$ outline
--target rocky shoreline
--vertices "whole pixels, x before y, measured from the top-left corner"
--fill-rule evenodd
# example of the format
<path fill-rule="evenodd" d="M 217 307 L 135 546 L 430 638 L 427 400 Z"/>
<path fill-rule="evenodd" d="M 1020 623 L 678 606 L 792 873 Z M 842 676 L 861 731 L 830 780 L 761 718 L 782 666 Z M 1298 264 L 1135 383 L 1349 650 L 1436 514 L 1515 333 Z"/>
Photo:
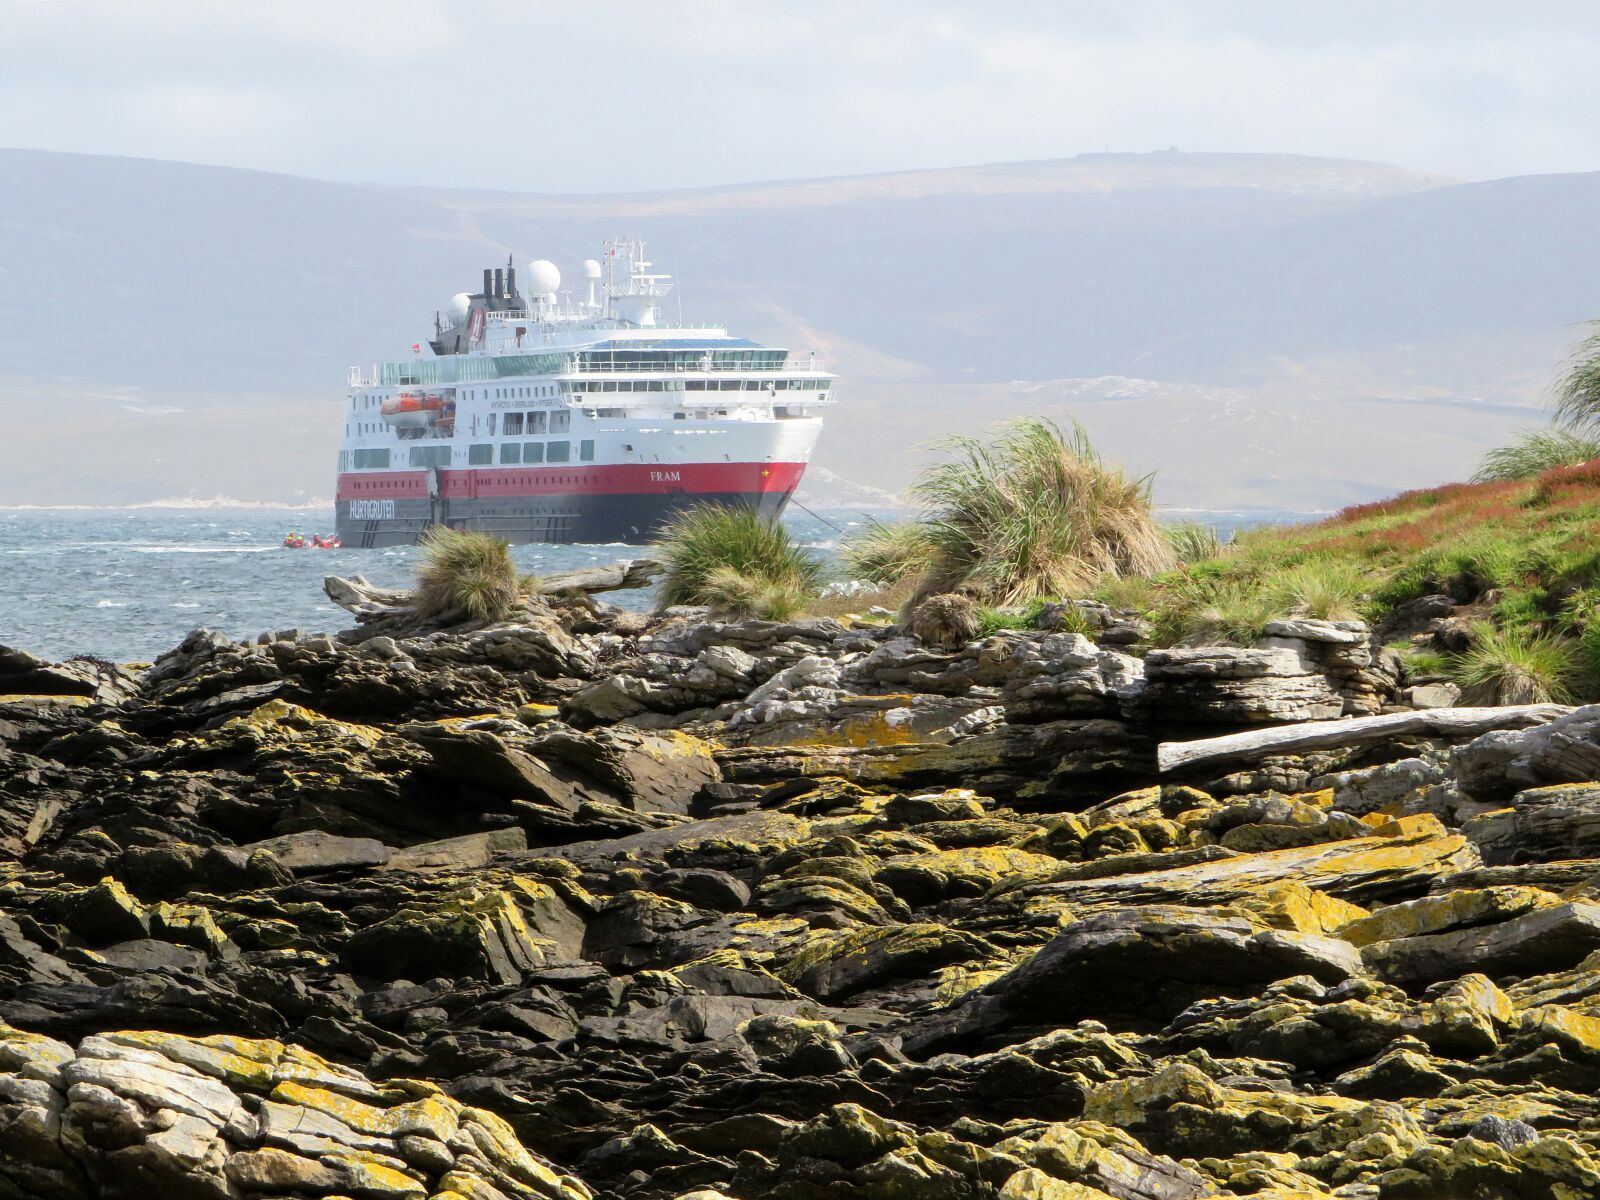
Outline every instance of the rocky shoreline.
<path fill-rule="evenodd" d="M 1506 1197 L 1573 1200 L 1600 1192 L 1600 708 L 1452 709 L 1449 690 L 1414 680 L 1363 624 L 1276 621 L 1256 648 L 1149 649 L 1140 618 L 1087 603 L 1047 609 L 1038 625 L 944 649 L 879 622 L 718 622 L 689 609 L 648 618 L 606 606 L 594 592 L 638 582 L 646 567 L 626 564 L 529 598 L 508 622 L 432 627 L 360 580 L 328 582 L 359 624 L 337 635 L 278 632 L 244 643 L 201 629 L 145 670 L 0 652 L 0 1197 L 665 1198 L 1127 1200 Z M 1450 600 L 1434 596 L 1408 613 L 1414 632 L 1448 626 Z"/>

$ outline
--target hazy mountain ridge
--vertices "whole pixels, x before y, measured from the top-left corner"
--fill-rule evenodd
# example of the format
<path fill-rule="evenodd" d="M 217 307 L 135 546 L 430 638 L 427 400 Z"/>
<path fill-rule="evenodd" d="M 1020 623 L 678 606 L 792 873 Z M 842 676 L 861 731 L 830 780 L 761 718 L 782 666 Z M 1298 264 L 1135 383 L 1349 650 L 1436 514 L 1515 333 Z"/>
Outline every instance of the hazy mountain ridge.
<path fill-rule="evenodd" d="M 185 492 L 279 499 L 328 494 L 346 366 L 397 355 L 429 325 L 433 309 L 508 252 L 571 266 L 616 232 L 643 233 L 658 264 L 678 276 L 684 315 L 819 354 L 844 377 L 817 461 L 852 482 L 893 490 L 907 483 L 929 438 L 1035 408 L 1083 419 L 1111 455 L 1159 475 L 1163 502 L 1204 507 L 1321 507 L 1462 474 L 1478 451 L 1531 418 L 1575 325 L 1596 311 L 1600 243 L 1591 228 L 1600 175 L 1547 176 L 1464 184 L 1371 164 L 1261 155 L 1121 155 L 618 197 L 549 197 L 336 184 L 218 167 L 0 150 L 0 411 L 22 453 L 0 490 L 0 503 L 140 501 Z"/>

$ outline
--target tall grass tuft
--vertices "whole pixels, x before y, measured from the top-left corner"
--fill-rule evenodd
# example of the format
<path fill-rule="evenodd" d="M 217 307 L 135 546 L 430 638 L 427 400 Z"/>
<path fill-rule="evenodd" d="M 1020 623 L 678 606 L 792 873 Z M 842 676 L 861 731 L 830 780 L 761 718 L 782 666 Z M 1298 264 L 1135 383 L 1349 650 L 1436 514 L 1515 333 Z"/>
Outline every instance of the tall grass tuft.
<path fill-rule="evenodd" d="M 1107 575 L 1156 573 L 1173 565 L 1173 552 L 1152 513 L 1149 478 L 1131 479 L 1101 461 L 1082 429 L 1074 424 L 1069 432 L 1044 419 L 1027 418 L 1003 425 L 990 442 L 963 436 L 951 440 L 952 459 L 928 468 L 912 489 L 927 509 L 926 526 L 933 554 L 920 594 L 968 592 L 991 604 L 1010 606 L 1041 597 L 1065 596 L 1086 591 Z"/>
<path fill-rule="evenodd" d="M 667 570 L 657 602 L 661 608 L 677 605 L 704 605 L 725 616 L 785 620 L 818 595 L 825 578 L 825 568 L 816 558 L 794 542 L 782 525 L 762 518 L 751 508 L 704 504 L 683 510 L 668 523 L 659 536 L 658 555 Z"/>
<path fill-rule="evenodd" d="M 1190 520 L 1164 526 L 1164 532 L 1178 561 L 1185 564 L 1194 563 L 1216 558 L 1226 553 L 1229 543 L 1222 538 L 1214 525 Z"/>
<path fill-rule="evenodd" d="M 1472 478 L 1473 482 L 1511 481 L 1537 476 L 1551 469 L 1574 466 L 1600 458 L 1600 437 L 1574 429 L 1558 428 L 1527 430 L 1520 433 L 1507 445 L 1490 450 L 1483 455 Z"/>
<path fill-rule="evenodd" d="M 1600 425 L 1600 321 L 1590 321 L 1590 332 L 1574 347 L 1555 392 L 1553 408 L 1557 424 L 1573 427 L 1592 427 Z"/>
<path fill-rule="evenodd" d="M 1362 616 L 1361 603 L 1371 587 L 1368 577 L 1355 563 L 1334 559 L 1310 559 L 1276 573 L 1265 585 L 1265 592 L 1270 603 L 1284 614 L 1333 621 L 1355 620 Z"/>
<path fill-rule="evenodd" d="M 1092 593 L 1093 597 L 1114 610 L 1131 610 L 1142 616 L 1156 607 L 1158 590 L 1157 583 L 1147 577 L 1129 575 L 1103 578 Z"/>
<path fill-rule="evenodd" d="M 419 541 L 422 557 L 414 603 L 419 614 L 431 620 L 452 620 L 499 621 L 509 615 L 520 594 L 520 582 L 506 542 L 485 533 L 462 531 L 435 525 L 426 530 Z"/>
<path fill-rule="evenodd" d="M 1150 617 L 1155 629 L 1155 641 L 1161 645 L 1251 645 L 1262 636 L 1266 624 L 1283 613 L 1282 607 L 1266 588 L 1249 577 L 1215 576 L 1180 576 L 1166 585 Z"/>
<path fill-rule="evenodd" d="M 844 540 L 840 554 L 845 573 L 850 578 L 889 588 L 927 572 L 933 559 L 934 549 L 927 526 L 918 520 L 891 524 L 872 519 L 863 529 Z"/>
<path fill-rule="evenodd" d="M 1461 703 L 1471 705 L 1507 705 L 1571 701 L 1583 667 L 1581 647 L 1572 640 L 1527 629 L 1499 629 L 1486 622 L 1474 626 L 1474 642 L 1469 649 L 1449 659 L 1449 672 L 1462 689 Z"/>

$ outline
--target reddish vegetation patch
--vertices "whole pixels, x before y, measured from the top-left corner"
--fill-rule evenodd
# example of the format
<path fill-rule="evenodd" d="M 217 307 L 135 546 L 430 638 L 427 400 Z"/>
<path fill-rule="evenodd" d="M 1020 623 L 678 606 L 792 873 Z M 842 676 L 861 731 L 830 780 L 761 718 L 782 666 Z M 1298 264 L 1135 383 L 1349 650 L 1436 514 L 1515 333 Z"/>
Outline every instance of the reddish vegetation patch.
<path fill-rule="evenodd" d="M 1529 498 L 1529 504 L 1547 507 L 1559 501 L 1563 506 L 1593 501 L 1600 492 L 1600 459 L 1575 466 L 1556 468 L 1541 475 L 1534 481 L 1533 491 Z"/>

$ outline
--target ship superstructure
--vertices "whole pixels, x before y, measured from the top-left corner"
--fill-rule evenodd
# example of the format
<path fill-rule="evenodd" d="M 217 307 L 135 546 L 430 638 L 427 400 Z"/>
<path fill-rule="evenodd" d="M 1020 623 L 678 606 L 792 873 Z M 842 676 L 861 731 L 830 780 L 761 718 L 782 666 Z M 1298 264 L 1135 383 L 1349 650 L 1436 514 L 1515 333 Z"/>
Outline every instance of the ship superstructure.
<path fill-rule="evenodd" d="M 337 481 L 337 522 L 345 547 L 412 544 L 430 524 L 487 531 L 513 542 L 647 542 L 677 509 L 699 501 L 746 505 L 774 518 L 782 511 L 808 463 L 835 380 L 810 357 L 732 336 L 722 327 L 661 323 L 660 305 L 672 286 L 668 276 L 652 271 L 639 240 L 607 242 L 602 259 L 583 263 L 581 296 L 562 290 L 558 267 L 543 259 L 529 264 L 520 289 L 514 264 L 484 270 L 481 291 L 457 294 L 434 321 L 433 335 L 405 360 L 352 369 Z"/>

